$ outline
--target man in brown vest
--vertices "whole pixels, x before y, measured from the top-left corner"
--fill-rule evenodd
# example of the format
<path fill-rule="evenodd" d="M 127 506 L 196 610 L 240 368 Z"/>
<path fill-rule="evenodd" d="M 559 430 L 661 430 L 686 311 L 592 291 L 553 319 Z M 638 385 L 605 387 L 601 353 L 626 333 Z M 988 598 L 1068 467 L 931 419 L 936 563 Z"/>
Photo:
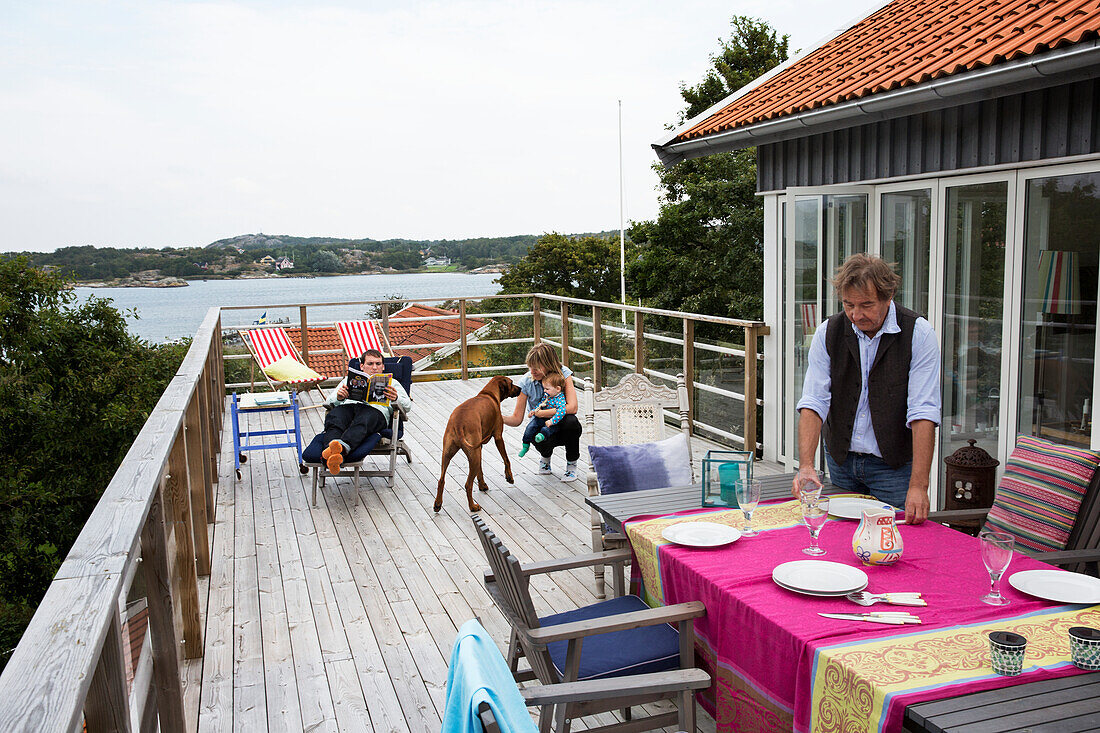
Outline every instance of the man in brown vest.
<path fill-rule="evenodd" d="M 907 523 L 923 523 L 929 511 L 929 477 L 936 434 L 941 414 L 939 349 L 932 327 L 925 318 L 892 302 L 901 279 L 883 259 L 859 253 L 846 259 L 832 281 L 844 309 L 817 329 L 810 347 L 802 397 L 797 406 L 800 415 L 798 433 L 799 471 L 794 480 L 794 495 L 805 481 L 819 482 L 814 468 L 817 446 L 823 436 L 830 482 L 841 488 L 867 494 L 904 510 Z"/>

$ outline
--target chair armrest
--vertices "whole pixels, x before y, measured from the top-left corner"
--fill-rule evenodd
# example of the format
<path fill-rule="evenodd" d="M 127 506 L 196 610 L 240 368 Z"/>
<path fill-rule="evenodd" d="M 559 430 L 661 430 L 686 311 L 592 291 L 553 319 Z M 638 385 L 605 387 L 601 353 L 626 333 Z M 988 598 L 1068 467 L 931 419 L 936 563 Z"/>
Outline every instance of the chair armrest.
<path fill-rule="evenodd" d="M 546 626 L 518 632 L 525 635 L 535 644 L 544 645 L 551 642 L 568 640 L 617 631 L 621 631 L 664 623 L 674 623 L 705 616 L 705 605 L 700 601 L 692 601 L 675 605 L 632 612 L 601 618 Z"/>
<path fill-rule="evenodd" d="M 981 520 L 985 518 L 989 512 L 989 508 L 981 508 L 977 509 L 949 510 L 930 512 L 928 515 L 928 520 L 942 523 L 948 523 L 952 521 L 963 521 L 975 519 Z"/>
<path fill-rule="evenodd" d="M 1068 550 L 1039 553 L 1032 556 L 1035 559 L 1051 564 L 1061 566 L 1081 562 L 1100 562 L 1100 549 L 1081 549 L 1077 550 Z"/>
<path fill-rule="evenodd" d="M 631 560 L 632 552 L 627 548 L 597 553 L 591 553 L 572 557 L 534 562 L 522 565 L 521 571 L 524 576 L 528 576 L 597 565 L 624 563 Z"/>
<path fill-rule="evenodd" d="M 604 679 L 533 686 L 520 690 L 528 706 L 611 699 L 636 695 L 659 694 L 690 689 L 704 689 L 710 685 L 710 675 L 700 669 L 693 668 Z"/>

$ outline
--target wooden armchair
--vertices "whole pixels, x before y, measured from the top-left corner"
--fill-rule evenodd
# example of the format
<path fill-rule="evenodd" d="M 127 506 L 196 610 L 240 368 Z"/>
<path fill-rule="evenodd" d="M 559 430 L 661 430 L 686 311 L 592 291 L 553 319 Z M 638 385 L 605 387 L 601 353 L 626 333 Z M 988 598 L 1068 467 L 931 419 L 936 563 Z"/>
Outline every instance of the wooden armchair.
<path fill-rule="evenodd" d="M 472 520 L 491 567 L 485 576 L 486 588 L 512 628 L 507 663 L 517 682 L 537 679 L 545 688 L 535 688 L 527 697 L 528 705 L 540 705 L 540 732 L 568 731 L 571 719 L 668 698 L 676 702 L 678 710 L 599 728 L 603 731 L 642 731 L 674 725 L 681 731 L 695 731 L 694 690 L 709 687 L 710 675 L 694 667 L 693 619 L 705 614 L 705 604 L 696 601 L 651 610 L 638 596 L 627 596 L 540 618 L 535 611 L 527 586 L 532 575 L 584 567 L 596 563 L 625 564 L 631 557 L 626 550 L 521 565 L 478 514 Z M 519 670 L 519 657 L 525 657 L 531 669 Z"/>
<path fill-rule="evenodd" d="M 1062 566 L 1074 572 L 1087 572 L 1096 576 L 1100 559 L 1100 468 L 1093 475 L 1078 510 L 1064 550 L 1031 554 L 1035 558 L 1054 565 Z M 947 524 L 968 520 L 977 520 L 983 525 L 990 508 L 940 511 L 929 513 L 929 520 Z"/>
<path fill-rule="evenodd" d="M 589 408 L 585 416 L 586 437 L 590 446 L 600 444 L 596 428 L 596 412 L 610 414 L 610 445 L 625 445 L 657 441 L 667 437 L 664 413 L 666 408 L 678 411 L 681 431 L 688 441 L 688 455 L 690 456 L 690 427 L 687 388 L 683 374 L 678 374 L 676 390 L 652 382 L 642 374 L 628 374 L 617 385 L 595 392 L 591 379 L 585 378 L 584 387 Z M 607 531 L 598 512 L 591 509 L 592 550 L 596 553 L 627 546 L 626 539 L 622 533 Z M 605 569 L 603 565 L 595 565 L 595 574 L 598 599 L 606 596 Z M 587 482 L 589 496 L 597 496 L 601 493 L 595 469 L 588 471 Z M 623 595 L 625 582 L 621 571 L 613 575 L 613 591 L 616 596 Z"/>

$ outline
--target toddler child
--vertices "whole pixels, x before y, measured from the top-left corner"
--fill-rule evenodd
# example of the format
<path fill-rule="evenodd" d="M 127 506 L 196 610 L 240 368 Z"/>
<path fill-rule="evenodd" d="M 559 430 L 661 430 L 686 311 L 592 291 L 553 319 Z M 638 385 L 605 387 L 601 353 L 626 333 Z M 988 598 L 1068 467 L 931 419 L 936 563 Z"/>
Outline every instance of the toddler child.
<path fill-rule="evenodd" d="M 566 400 L 563 390 L 565 378 L 561 373 L 549 373 L 541 382 L 544 392 L 544 398 L 536 408 L 528 413 L 528 417 L 532 418 L 526 427 L 523 437 L 523 444 L 518 456 L 523 457 L 528 451 L 532 442 L 538 443 L 543 441 L 555 433 L 560 422 L 566 413 Z M 554 411 L 549 417 L 537 414 L 541 411 Z"/>

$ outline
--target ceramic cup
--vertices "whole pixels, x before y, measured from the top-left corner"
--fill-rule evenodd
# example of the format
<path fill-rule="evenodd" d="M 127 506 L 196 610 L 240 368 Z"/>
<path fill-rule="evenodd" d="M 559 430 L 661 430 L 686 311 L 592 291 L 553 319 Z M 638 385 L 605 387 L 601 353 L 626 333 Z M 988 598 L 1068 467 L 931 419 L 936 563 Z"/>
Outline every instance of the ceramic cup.
<path fill-rule="evenodd" d="M 992 667 L 995 673 L 1004 676 L 1012 676 L 1019 675 L 1022 671 L 1026 645 L 1026 638 L 1018 634 L 1005 631 L 994 631 L 989 634 Z"/>
<path fill-rule="evenodd" d="M 1088 627 L 1073 627 L 1069 629 L 1069 635 L 1072 663 L 1082 669 L 1091 671 L 1100 670 L 1100 630 Z"/>

